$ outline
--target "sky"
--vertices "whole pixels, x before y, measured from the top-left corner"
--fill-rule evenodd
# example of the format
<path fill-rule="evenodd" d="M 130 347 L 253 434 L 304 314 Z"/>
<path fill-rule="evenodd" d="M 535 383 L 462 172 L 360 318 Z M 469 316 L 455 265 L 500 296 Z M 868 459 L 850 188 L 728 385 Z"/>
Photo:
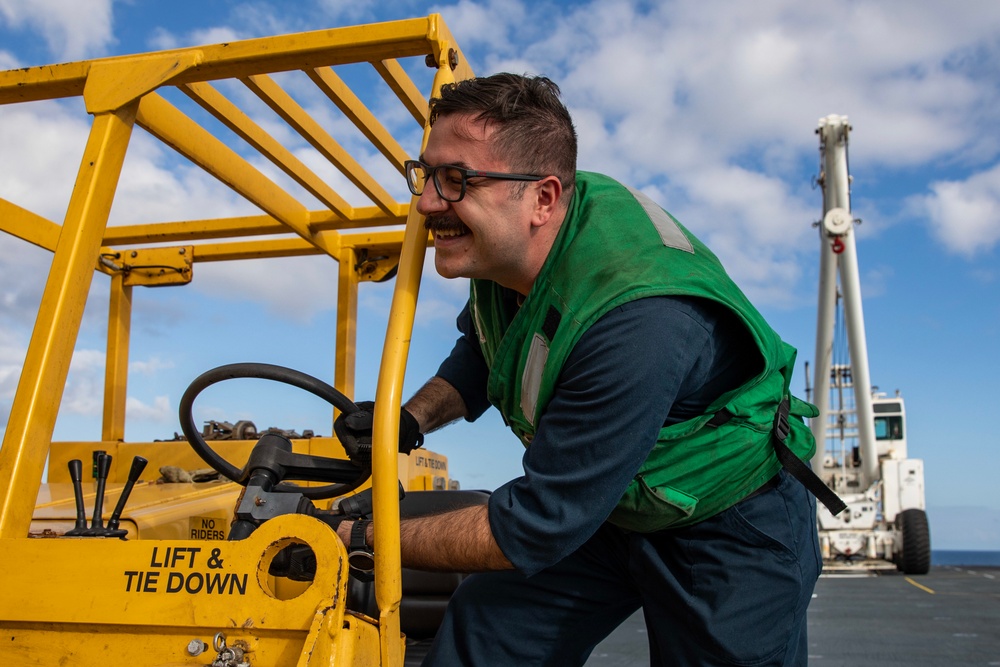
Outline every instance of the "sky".
<path fill-rule="evenodd" d="M 793 390 L 805 395 L 805 364 L 814 357 L 822 196 L 814 181 L 819 172 L 818 120 L 830 114 L 847 115 L 851 124 L 850 171 L 872 383 L 907 400 L 910 456 L 924 461 L 933 548 L 1000 550 L 1000 436 L 993 424 L 1000 358 L 1000 3 L 992 1 L 870 0 L 824 2 L 711 0 L 559 2 L 506 0 L 437 3 L 319 0 L 242 2 L 207 0 L 0 0 L 0 70 L 441 13 L 477 75 L 504 71 L 547 75 L 559 84 L 580 134 L 580 168 L 608 174 L 648 193 L 711 247 L 781 336 L 799 350 Z M 187 384 L 202 371 L 227 362 L 258 361 L 289 366 L 321 377 L 332 378 L 336 264 L 318 259 L 267 260 L 260 269 L 200 264 L 189 287 L 135 290 L 126 440 L 170 439 L 179 430 L 176 405 Z M 90 122 L 78 101 L 0 106 L 0 196 L 53 220 L 62 220 Z M 253 213 L 249 206 L 137 131 L 111 216 L 111 224 Z M 0 430 L 6 426 L 51 254 L 6 236 L 0 238 Z M 54 434 L 57 440 L 99 439 L 108 282 L 96 276 Z M 474 424 L 460 423 L 427 436 L 427 446 L 448 456 L 452 475 L 466 488 L 494 488 L 520 473 L 521 447 L 492 411 Z M 209 389 L 201 417 L 330 433 L 329 414 L 317 400 L 251 383 Z M 427 261 L 405 388 L 411 394 L 434 372 L 455 339 L 454 320 L 467 295 L 467 282 L 440 280 Z M 359 325 L 357 399 L 372 397 L 392 285 L 367 285 L 362 288 Z M 411 62 L 407 68 L 427 92 L 431 75 Z M 409 130 L 399 140 L 415 154 L 420 133 Z"/>

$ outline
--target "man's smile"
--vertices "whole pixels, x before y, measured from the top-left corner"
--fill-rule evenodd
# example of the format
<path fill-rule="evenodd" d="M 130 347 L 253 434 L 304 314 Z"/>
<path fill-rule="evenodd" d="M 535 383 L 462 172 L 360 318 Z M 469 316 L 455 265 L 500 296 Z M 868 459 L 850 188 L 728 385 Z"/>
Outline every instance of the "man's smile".
<path fill-rule="evenodd" d="M 428 217 L 425 221 L 425 227 L 437 237 L 442 238 L 454 238 L 466 235 L 470 232 L 469 228 L 455 216 L 436 216 L 434 217 Z"/>

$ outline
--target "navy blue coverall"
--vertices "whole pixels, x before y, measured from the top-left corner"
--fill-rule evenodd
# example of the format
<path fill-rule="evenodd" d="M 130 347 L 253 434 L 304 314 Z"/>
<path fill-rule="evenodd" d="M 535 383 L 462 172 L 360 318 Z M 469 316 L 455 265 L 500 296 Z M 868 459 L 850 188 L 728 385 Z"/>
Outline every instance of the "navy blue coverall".
<path fill-rule="evenodd" d="M 652 448 L 660 428 L 701 414 L 716 397 L 752 377 L 761 363 L 753 341 L 731 313 L 703 299 L 652 296 L 627 303 L 607 313 L 583 335 L 562 370 L 556 391 L 523 458 L 524 474 L 493 491 L 488 508 L 493 537 L 516 570 L 476 574 L 466 579 L 456 593 L 424 665 L 582 665 L 598 643 L 639 608 L 644 611 L 652 665 L 806 665 L 806 611 L 821 565 L 816 531 L 815 501 L 800 483 L 783 471 L 764 487 L 722 513 L 691 526 L 645 534 L 627 532 L 605 521 Z M 461 394 L 472 422 L 490 406 L 485 393 L 488 372 L 466 307 L 458 321 L 462 336 L 437 373 Z"/>

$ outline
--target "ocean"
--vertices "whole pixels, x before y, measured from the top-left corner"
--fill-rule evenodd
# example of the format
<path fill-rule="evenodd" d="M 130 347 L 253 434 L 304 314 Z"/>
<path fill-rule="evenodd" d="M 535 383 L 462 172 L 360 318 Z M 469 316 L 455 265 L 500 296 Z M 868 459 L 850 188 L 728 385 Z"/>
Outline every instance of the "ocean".
<path fill-rule="evenodd" d="M 950 550 L 932 550 L 931 559 L 933 566 L 993 566 L 1000 567 L 1000 551 L 972 551 Z"/>

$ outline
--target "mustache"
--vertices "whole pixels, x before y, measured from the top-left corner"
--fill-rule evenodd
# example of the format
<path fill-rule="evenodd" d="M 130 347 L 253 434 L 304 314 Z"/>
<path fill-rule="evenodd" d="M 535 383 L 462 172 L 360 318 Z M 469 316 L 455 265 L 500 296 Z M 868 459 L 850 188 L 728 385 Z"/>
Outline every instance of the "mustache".
<path fill-rule="evenodd" d="M 462 221 L 456 216 L 452 214 L 429 216 L 425 218 L 424 226 L 427 230 L 432 232 L 445 231 L 462 231 L 467 228 Z"/>

